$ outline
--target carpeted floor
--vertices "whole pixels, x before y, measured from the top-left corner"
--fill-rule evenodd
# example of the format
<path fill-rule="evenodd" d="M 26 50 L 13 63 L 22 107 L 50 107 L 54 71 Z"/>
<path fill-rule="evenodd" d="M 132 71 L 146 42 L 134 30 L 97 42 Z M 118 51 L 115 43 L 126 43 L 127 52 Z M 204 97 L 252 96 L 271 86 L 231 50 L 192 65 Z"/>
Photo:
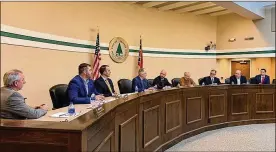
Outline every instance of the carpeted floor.
<path fill-rule="evenodd" d="M 167 150 L 168 151 L 226 151 L 275 151 L 275 122 L 270 124 L 257 124 L 241 126 L 231 127 L 210 131 L 194 136 L 184 140 L 172 147 Z"/>

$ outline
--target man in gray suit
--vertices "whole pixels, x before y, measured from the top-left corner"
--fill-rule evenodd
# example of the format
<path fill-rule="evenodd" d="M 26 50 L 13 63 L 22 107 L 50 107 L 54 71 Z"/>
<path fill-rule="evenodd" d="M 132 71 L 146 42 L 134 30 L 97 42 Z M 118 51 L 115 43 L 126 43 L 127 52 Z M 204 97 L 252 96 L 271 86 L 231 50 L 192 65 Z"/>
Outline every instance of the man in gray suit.
<path fill-rule="evenodd" d="M 22 89 L 24 84 L 26 83 L 24 77 L 23 73 L 19 70 L 14 69 L 4 74 L 3 80 L 4 82 L 4 87 L 1 87 L 1 118 L 8 119 L 36 119 L 46 114 L 48 109 L 48 108 L 45 104 L 35 107 L 34 108 L 27 105 L 26 105 L 24 97 L 18 92 L 18 91 Z"/>

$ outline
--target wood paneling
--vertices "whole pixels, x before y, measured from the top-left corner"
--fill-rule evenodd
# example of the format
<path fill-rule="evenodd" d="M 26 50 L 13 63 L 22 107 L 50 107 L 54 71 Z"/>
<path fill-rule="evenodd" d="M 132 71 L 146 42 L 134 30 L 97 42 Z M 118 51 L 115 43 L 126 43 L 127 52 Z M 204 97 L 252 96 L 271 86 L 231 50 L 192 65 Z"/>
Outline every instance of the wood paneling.
<path fill-rule="evenodd" d="M 274 111 L 274 106 L 275 108 L 274 103 L 275 105 L 274 101 L 275 101 L 274 97 L 274 93 L 256 93 L 256 113 L 273 113 Z"/>
<path fill-rule="evenodd" d="M 187 98 L 186 101 L 186 106 L 187 104 L 186 109 L 187 113 L 186 116 L 187 118 L 186 123 L 188 124 L 195 123 L 202 120 L 202 97 L 195 97 L 191 98 Z"/>
<path fill-rule="evenodd" d="M 231 99 L 231 114 L 234 115 L 243 115 L 248 114 L 248 93 L 235 93 L 237 94 L 232 94 Z"/>
<path fill-rule="evenodd" d="M 177 101 L 173 101 L 165 103 L 165 132 L 166 134 L 179 128 L 180 126 L 181 128 L 181 119 L 180 100 L 175 100 Z"/>
<path fill-rule="evenodd" d="M 131 95 L 126 99 L 121 98 L 111 102 L 106 103 L 103 107 L 105 112 L 102 116 L 98 117 L 91 112 L 89 112 L 69 122 L 47 122 L 31 120 L 5 120 L 1 119 L 0 134 L 0 150 L 9 152 L 25 150 L 30 151 L 73 152 L 78 151 L 163 151 L 181 140 L 206 131 L 230 126 L 257 123 L 275 122 L 275 85 L 223 85 L 221 86 L 210 86 L 186 88 L 147 92 Z"/>
<path fill-rule="evenodd" d="M 138 131 L 137 125 L 138 127 L 138 118 L 136 113 L 134 116 L 130 118 L 126 121 L 124 123 L 120 124 L 119 133 L 119 139 L 120 137 L 119 144 L 119 151 L 127 151 L 125 152 L 134 151 L 138 151 L 138 133 L 137 129 Z"/>
<path fill-rule="evenodd" d="M 210 95 L 209 98 L 209 119 L 211 119 L 225 116 L 226 109 L 225 109 L 227 102 L 226 104 L 225 95 L 223 94 L 219 95 Z"/>
<path fill-rule="evenodd" d="M 106 152 L 109 152 L 114 151 L 113 144 L 113 139 L 112 139 L 114 136 L 113 132 L 109 133 L 108 135 L 100 144 L 95 150 L 95 152 L 100 152 L 98 151 L 104 152 L 102 151 Z"/>
<path fill-rule="evenodd" d="M 145 148 L 149 145 L 155 141 L 159 138 L 160 138 L 160 106 L 158 105 L 147 109 L 143 111 L 143 148 Z"/>

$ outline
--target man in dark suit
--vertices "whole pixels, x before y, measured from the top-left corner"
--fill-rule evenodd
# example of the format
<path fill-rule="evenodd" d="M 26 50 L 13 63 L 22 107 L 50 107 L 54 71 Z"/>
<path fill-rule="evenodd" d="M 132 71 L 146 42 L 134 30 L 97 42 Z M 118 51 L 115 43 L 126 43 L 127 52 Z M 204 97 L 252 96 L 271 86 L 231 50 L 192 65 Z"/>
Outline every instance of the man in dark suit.
<path fill-rule="evenodd" d="M 13 70 L 8 71 L 10 72 L 5 73 L 3 79 L 4 83 L 4 87 L 1 87 L 1 95 L 0 118 L 7 119 L 35 119 L 39 118 L 43 116 L 47 113 L 48 108 L 46 104 L 42 104 L 39 106 L 34 107 L 28 106 L 25 102 L 25 98 L 18 91 L 22 89 L 25 83 L 25 78 L 22 71 L 15 69 Z"/>
<path fill-rule="evenodd" d="M 222 83 L 220 82 L 219 78 L 215 77 L 217 72 L 215 71 L 217 70 L 211 70 L 210 75 L 211 76 L 204 77 L 204 78 L 200 80 L 199 84 L 202 85 L 204 82 L 204 85 L 217 84 L 218 84 L 218 85 Z"/>
<path fill-rule="evenodd" d="M 157 85 L 155 86 L 159 89 L 161 89 L 166 86 L 171 86 L 171 85 L 168 80 L 169 79 L 165 78 L 167 73 L 165 70 L 162 70 L 160 73 L 160 75 L 156 77 L 153 81 L 153 86 Z"/>
<path fill-rule="evenodd" d="M 98 93 L 102 94 L 106 97 L 112 96 L 118 93 L 115 93 L 114 86 L 112 80 L 109 78 L 111 73 L 110 67 L 107 65 L 102 65 L 99 70 L 99 73 L 102 75 L 97 79 L 95 80 L 94 84 Z"/>
<path fill-rule="evenodd" d="M 95 89 L 93 80 L 91 78 L 92 70 L 90 65 L 86 63 L 83 63 L 78 66 L 79 75 L 76 75 L 69 83 L 67 90 L 67 94 L 69 98 L 69 102 L 73 102 L 75 104 L 90 104 L 91 102 L 91 100 L 103 100 L 104 98 L 104 96 L 100 95 Z M 90 95 L 95 94 L 95 99 L 92 99 Z"/>
<path fill-rule="evenodd" d="M 266 69 L 261 69 L 261 72 L 260 70 L 261 74 L 260 75 L 256 75 L 255 77 L 257 84 L 270 84 L 270 78 L 267 74 L 266 76 Z"/>
<path fill-rule="evenodd" d="M 240 85 L 241 84 L 246 84 L 247 82 L 247 81 L 246 77 L 241 75 L 241 71 L 240 70 L 236 70 L 235 75 L 231 76 L 230 79 L 230 84 L 234 84 L 232 83 Z"/>
<path fill-rule="evenodd" d="M 144 69 L 145 68 L 141 68 L 140 70 L 139 68 L 138 75 L 138 76 L 133 79 L 132 82 L 132 91 L 135 92 L 135 88 L 137 87 L 138 88 L 138 92 L 141 92 L 153 89 L 151 88 L 149 83 L 147 79 L 146 78 L 147 74 Z"/>

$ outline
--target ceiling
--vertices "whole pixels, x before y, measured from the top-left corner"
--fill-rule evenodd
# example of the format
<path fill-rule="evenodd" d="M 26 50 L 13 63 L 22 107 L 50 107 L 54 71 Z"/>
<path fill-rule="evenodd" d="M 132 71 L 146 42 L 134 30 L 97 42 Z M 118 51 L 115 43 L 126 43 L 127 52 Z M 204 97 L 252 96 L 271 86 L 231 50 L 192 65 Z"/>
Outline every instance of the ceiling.
<path fill-rule="evenodd" d="M 143 7 L 150 8 L 155 8 L 161 11 L 173 11 L 180 14 L 185 13 L 190 13 L 196 15 L 203 15 L 218 16 L 226 14 L 232 13 L 232 12 L 221 6 L 212 2 L 187 2 L 189 1 L 183 2 L 178 2 L 164 1 L 160 2 L 154 1 L 156 2 L 144 1 L 135 2 L 129 2 L 135 5 L 139 5 Z"/>

